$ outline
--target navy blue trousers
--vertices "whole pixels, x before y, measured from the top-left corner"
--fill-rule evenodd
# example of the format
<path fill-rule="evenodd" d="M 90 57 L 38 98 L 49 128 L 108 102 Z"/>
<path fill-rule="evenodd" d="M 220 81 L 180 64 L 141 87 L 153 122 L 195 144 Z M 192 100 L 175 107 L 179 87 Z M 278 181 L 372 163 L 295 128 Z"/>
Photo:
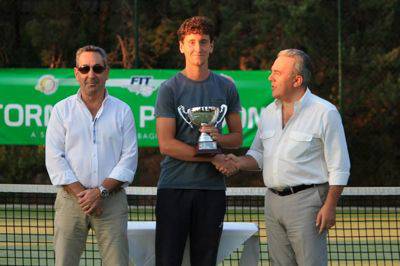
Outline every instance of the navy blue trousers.
<path fill-rule="evenodd" d="M 219 242 L 223 227 L 223 223 L 226 207 L 226 198 L 224 190 L 172 189 L 159 189 L 157 193 L 156 214 L 156 266 L 180 266 L 182 262 L 184 250 L 187 238 L 190 237 L 190 260 L 192 266 L 212 266 L 216 264 Z"/>

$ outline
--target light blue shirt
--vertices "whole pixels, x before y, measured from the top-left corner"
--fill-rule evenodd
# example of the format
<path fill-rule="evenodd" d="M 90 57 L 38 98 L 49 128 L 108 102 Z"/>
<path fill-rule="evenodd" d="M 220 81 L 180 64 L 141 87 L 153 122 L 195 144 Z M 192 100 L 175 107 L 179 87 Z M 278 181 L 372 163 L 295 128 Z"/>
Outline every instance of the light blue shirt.
<path fill-rule="evenodd" d="M 80 92 L 59 102 L 54 107 L 47 127 L 46 138 L 46 165 L 52 184 L 57 186 L 70 184 L 78 181 L 85 187 L 90 188 L 99 187 L 105 178 L 112 178 L 124 182 L 124 187 L 132 182 L 137 166 L 138 154 L 136 132 L 133 114 L 129 106 L 125 103 L 107 93 L 102 105 L 94 118 L 85 104 L 82 100 Z"/>

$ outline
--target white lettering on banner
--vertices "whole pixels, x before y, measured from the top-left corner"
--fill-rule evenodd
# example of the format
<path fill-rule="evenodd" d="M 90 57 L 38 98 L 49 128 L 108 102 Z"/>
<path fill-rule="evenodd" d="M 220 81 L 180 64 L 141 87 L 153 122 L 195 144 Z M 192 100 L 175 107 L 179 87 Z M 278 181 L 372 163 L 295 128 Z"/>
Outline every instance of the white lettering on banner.
<path fill-rule="evenodd" d="M 29 127 L 34 125 L 40 127 L 47 126 L 53 106 L 49 105 L 44 106 L 44 113 L 43 111 L 43 107 L 39 105 L 35 104 L 28 104 L 24 106 L 19 104 L 9 104 L 5 105 L 0 105 L 0 110 L 4 108 L 4 122 L 7 126 L 12 127 L 20 127 L 23 125 Z"/>
<path fill-rule="evenodd" d="M 144 133 L 138 132 L 137 135 L 138 139 L 141 140 L 156 140 L 157 138 L 157 137 L 156 133 Z"/>
<path fill-rule="evenodd" d="M 247 115 L 246 110 L 243 106 L 241 109 L 241 118 L 242 128 L 245 128 L 247 119 Z"/>
<path fill-rule="evenodd" d="M 42 127 L 46 127 L 48 124 L 53 106 L 49 105 L 41 106 L 37 104 L 29 104 L 23 105 L 12 103 L 8 104 L 0 104 L 0 112 L 4 111 L 4 124 L 10 127 L 19 127 L 24 126 L 29 127 L 33 126 Z M 242 127 L 245 129 L 251 129 L 256 128 L 259 122 L 263 108 L 259 112 L 257 107 L 250 107 L 246 108 L 242 107 L 241 115 Z M 145 128 L 154 122 L 155 118 L 155 107 L 150 105 L 148 106 L 144 105 L 139 107 L 139 120 L 140 128 Z M 157 136 L 143 136 L 143 139 L 155 139 Z M 225 126 L 226 122 L 224 121 L 223 125 Z"/>
<path fill-rule="evenodd" d="M 44 125 L 47 127 L 51 114 L 53 107 L 52 105 L 46 105 L 44 109 Z"/>
<path fill-rule="evenodd" d="M 35 120 L 37 126 L 42 126 L 42 122 L 40 121 L 40 117 L 42 113 L 42 109 L 40 105 L 27 104 L 25 108 L 26 110 L 26 115 L 25 124 L 26 126 L 30 126 L 31 125 L 31 121 L 32 119 Z"/>
<path fill-rule="evenodd" d="M 44 139 L 45 137 L 45 131 L 41 131 L 37 132 L 33 131 L 30 136 L 31 138 L 36 139 L 34 138 L 39 138 Z"/>
<path fill-rule="evenodd" d="M 250 107 L 248 110 L 248 122 L 247 127 L 248 129 L 252 129 L 253 127 L 258 125 L 260 118 L 260 116 L 258 112 L 256 107 Z"/>
<path fill-rule="evenodd" d="M 242 107 L 241 115 L 242 127 L 247 129 L 251 129 L 258 126 L 258 125 L 261 115 L 263 109 L 262 107 L 259 113 L 257 107 L 248 107 L 248 109 Z M 140 106 L 140 128 L 145 128 L 146 126 L 146 122 L 149 122 L 155 120 L 155 110 L 154 106 Z M 226 124 L 225 118 L 222 125 L 224 128 Z"/>
<path fill-rule="evenodd" d="M 155 119 L 155 110 L 154 106 L 140 106 L 140 128 L 144 128 L 145 126 L 146 121 L 151 121 Z"/>
<path fill-rule="evenodd" d="M 241 117 L 242 127 L 244 128 L 251 129 L 258 126 L 259 121 L 261 116 L 262 110 L 265 108 L 261 108 L 260 112 L 258 112 L 257 107 L 248 107 L 247 111 L 243 106 L 242 108 Z"/>
<path fill-rule="evenodd" d="M 4 109 L 4 116 L 5 124 L 11 127 L 18 127 L 22 125 L 23 123 L 24 118 L 23 115 L 23 109 L 21 105 L 17 104 L 8 104 Z M 17 112 L 17 120 L 15 121 L 11 121 L 10 118 L 10 114 L 11 110 L 16 110 Z"/>

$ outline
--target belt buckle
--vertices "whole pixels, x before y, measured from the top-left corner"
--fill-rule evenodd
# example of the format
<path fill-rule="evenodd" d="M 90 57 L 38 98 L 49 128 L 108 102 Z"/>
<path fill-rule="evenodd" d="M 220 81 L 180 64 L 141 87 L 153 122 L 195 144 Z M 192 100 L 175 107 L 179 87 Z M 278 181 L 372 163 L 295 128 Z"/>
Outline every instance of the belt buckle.
<path fill-rule="evenodd" d="M 276 187 L 272 189 L 276 191 L 278 192 L 282 192 L 288 187 Z"/>
<path fill-rule="evenodd" d="M 294 187 L 288 186 L 286 187 L 281 187 L 275 188 L 275 190 L 281 193 L 285 192 L 286 191 L 290 191 L 292 195 L 293 194 L 295 193 L 295 192 L 293 188 Z"/>

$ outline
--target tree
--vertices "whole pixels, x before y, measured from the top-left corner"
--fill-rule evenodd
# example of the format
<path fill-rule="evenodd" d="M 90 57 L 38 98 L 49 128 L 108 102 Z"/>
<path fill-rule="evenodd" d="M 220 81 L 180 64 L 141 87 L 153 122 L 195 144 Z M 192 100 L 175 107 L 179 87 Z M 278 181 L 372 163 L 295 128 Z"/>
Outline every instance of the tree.
<path fill-rule="evenodd" d="M 314 61 L 314 80 L 311 88 L 313 92 L 338 105 L 338 63 L 343 65 L 343 81 L 344 101 L 342 113 L 352 164 L 351 185 L 400 185 L 397 177 L 400 173 L 400 152 L 396 147 L 400 146 L 399 130 L 400 118 L 398 108 L 400 97 L 398 74 L 400 70 L 400 32 L 397 28 L 400 23 L 400 1 L 356 0 L 342 1 L 342 30 L 343 62 L 338 62 L 338 16 L 337 1 L 307 0 L 253 0 L 245 1 L 211 0 L 198 1 L 186 0 L 153 0 L 139 1 L 138 15 L 140 22 L 139 46 L 135 48 L 134 1 L 124 0 L 107 1 L 97 0 L 78 1 L 74 0 L 42 0 L 38 1 L 18 0 L 10 1 L 0 0 L 0 67 L 70 67 L 74 65 L 74 54 L 77 48 L 87 44 L 96 44 L 108 50 L 111 67 L 132 68 L 138 50 L 142 68 L 167 68 L 178 69 L 183 67 L 184 60 L 179 52 L 176 31 L 184 19 L 196 15 L 204 15 L 210 17 L 216 25 L 216 38 L 215 49 L 210 61 L 211 69 L 269 69 L 278 51 L 288 48 L 304 49 Z M 1 147 L 0 154 L 4 152 L 12 159 L 12 165 L 6 167 L 7 175 L 17 175 L 20 154 L 17 148 Z M 152 158 L 145 163 L 153 164 L 161 159 L 157 150 L 142 149 L 142 154 Z M 42 156 L 41 147 L 22 147 L 23 151 Z M 139 166 L 140 176 L 155 175 L 144 166 Z M 246 179 L 247 174 L 234 179 L 236 183 Z M 24 169 L 44 170 L 29 164 Z M 0 166 L 4 168 L 5 158 L 0 156 Z M 260 179 L 253 176 L 252 182 L 261 184 Z M 30 172 L 30 176 L 38 175 Z"/>

